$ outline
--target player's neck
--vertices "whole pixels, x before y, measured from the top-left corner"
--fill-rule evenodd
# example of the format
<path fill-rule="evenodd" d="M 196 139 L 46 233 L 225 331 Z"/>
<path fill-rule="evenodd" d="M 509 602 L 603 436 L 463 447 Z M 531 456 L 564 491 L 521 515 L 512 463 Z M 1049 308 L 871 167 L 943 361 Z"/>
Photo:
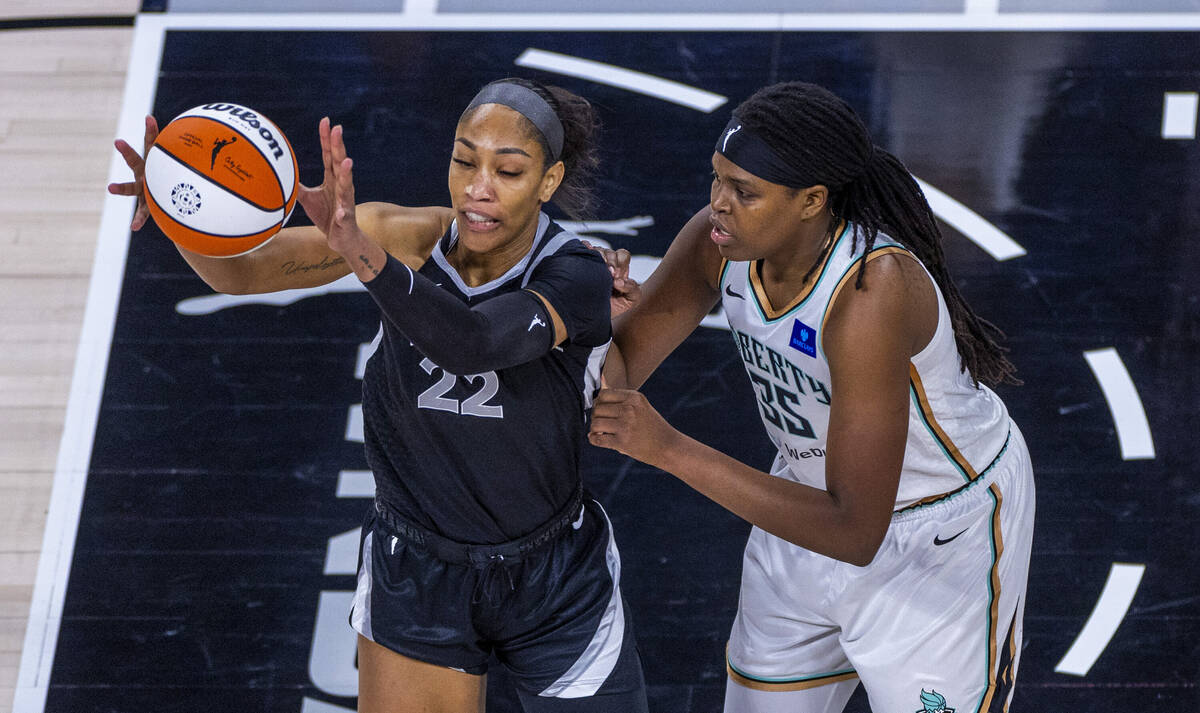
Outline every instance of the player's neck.
<path fill-rule="evenodd" d="M 537 232 L 537 222 L 535 221 L 515 238 L 486 251 L 473 251 L 466 247 L 461 239 L 453 245 L 447 259 L 468 286 L 477 287 L 492 281 L 502 276 L 528 254 Z"/>
<path fill-rule="evenodd" d="M 760 273 L 764 285 L 775 304 L 785 302 L 806 288 L 808 283 L 818 275 L 820 270 L 812 270 L 813 266 L 827 254 L 834 236 L 836 225 L 840 222 L 833 215 L 802 224 L 784 248 L 763 258 Z"/>

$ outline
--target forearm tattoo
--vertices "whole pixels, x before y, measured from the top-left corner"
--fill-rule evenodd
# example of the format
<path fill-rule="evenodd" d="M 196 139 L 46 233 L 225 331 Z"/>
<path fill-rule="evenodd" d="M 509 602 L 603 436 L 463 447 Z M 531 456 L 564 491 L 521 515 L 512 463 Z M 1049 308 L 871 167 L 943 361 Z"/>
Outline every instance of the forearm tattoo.
<path fill-rule="evenodd" d="M 301 261 L 288 261 L 282 264 L 281 269 L 285 275 L 291 275 L 299 273 L 305 273 L 313 271 L 323 271 L 345 263 L 345 259 L 340 256 L 332 259 L 327 256 L 323 256 L 320 262 L 314 264 Z"/>
<path fill-rule="evenodd" d="M 359 259 L 364 266 L 376 277 L 380 274 L 380 268 L 374 266 L 366 255 L 360 253 Z"/>

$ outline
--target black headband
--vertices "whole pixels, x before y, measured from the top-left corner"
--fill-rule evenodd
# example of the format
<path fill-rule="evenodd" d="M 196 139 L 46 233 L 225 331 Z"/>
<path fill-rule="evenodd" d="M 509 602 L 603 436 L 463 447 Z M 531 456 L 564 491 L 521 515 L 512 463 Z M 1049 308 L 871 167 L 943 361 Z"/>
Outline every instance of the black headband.
<path fill-rule="evenodd" d="M 744 170 L 764 180 L 791 188 L 804 188 L 822 183 L 818 179 L 785 161 L 760 137 L 744 126 L 739 118 L 734 116 L 720 135 L 716 143 L 716 151 Z"/>
<path fill-rule="evenodd" d="M 560 159 L 564 141 L 563 126 L 557 114 L 548 102 L 535 91 L 522 85 L 505 81 L 498 81 L 487 85 L 472 99 L 464 113 L 480 105 L 490 103 L 501 104 L 518 112 L 531 122 L 543 137 L 551 155 L 551 163 Z"/>

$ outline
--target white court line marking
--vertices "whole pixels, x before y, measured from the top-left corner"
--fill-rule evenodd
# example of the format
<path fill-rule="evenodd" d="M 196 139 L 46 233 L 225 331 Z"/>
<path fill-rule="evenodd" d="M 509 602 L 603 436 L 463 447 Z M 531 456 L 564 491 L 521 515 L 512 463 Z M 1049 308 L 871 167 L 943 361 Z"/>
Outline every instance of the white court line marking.
<path fill-rule="evenodd" d="M 106 194 L 101 218 L 79 345 L 75 362 L 43 538 L 13 701 L 13 711 L 43 711 L 57 642 L 101 398 L 105 380 L 126 257 L 133 206 L 128 198 Z M 152 105 L 162 50 L 163 32 L 146 27 L 139 15 L 134 31 L 117 134 L 138 146 L 144 133 L 144 118 Z M 129 181 L 129 170 L 115 149 L 110 159 L 109 181 Z"/>
<path fill-rule="evenodd" d="M 999 0 L 965 0 L 964 13 L 968 15 L 991 17 L 995 17 L 999 12 Z"/>
<path fill-rule="evenodd" d="M 346 708 L 315 699 L 306 696 L 303 700 L 300 713 L 355 713 L 354 709 Z"/>
<path fill-rule="evenodd" d="M 412 18 L 421 17 L 433 17 L 437 15 L 438 11 L 438 0 L 404 0 L 404 7 L 403 14 L 408 17 Z"/>
<path fill-rule="evenodd" d="M 1195 92 L 1165 92 L 1164 97 L 1164 106 L 1162 126 L 1162 139 L 1196 139 L 1197 110 L 1200 103 L 1200 96 Z"/>
<path fill-rule="evenodd" d="M 580 235 L 586 239 L 587 234 L 601 233 L 617 235 L 634 236 L 638 234 L 638 229 L 653 226 L 655 221 L 652 216 L 635 216 L 626 219 L 577 221 L 559 220 L 555 221 L 566 230 Z"/>
<path fill-rule="evenodd" d="M 581 78 L 658 98 L 709 113 L 727 102 L 727 97 L 670 80 L 596 61 L 553 52 L 530 48 L 524 51 L 515 61 L 516 65 Z"/>
<path fill-rule="evenodd" d="M 326 556 L 323 567 L 323 575 L 327 576 L 346 575 L 354 575 L 357 570 L 357 558 L 361 535 L 361 528 L 354 528 L 347 531 L 331 537 L 327 540 Z"/>
<path fill-rule="evenodd" d="M 1070 648 L 1055 668 L 1055 672 L 1081 676 L 1085 676 L 1111 640 L 1129 608 L 1138 588 L 1145 569 L 1145 564 L 1133 564 L 1113 563 L 1108 577 L 1100 596 L 1087 621 Z"/>
<path fill-rule="evenodd" d="M 317 31 L 328 30 L 431 30 L 442 29 L 492 31 L 515 30 L 635 30 L 665 32 L 696 30 L 705 31 L 772 30 L 817 31 L 920 31 L 929 30 L 972 31 L 984 30 L 1030 32 L 1052 30 L 1067 31 L 1112 30 L 1140 31 L 1147 30 L 1179 31 L 1200 29 L 1200 13 L 1103 14 L 1099 13 L 861 13 L 739 13 L 717 14 L 676 13 L 429 13 L 424 2 L 416 4 L 411 13 L 166 13 L 153 19 L 164 29 L 249 29 Z"/>
<path fill-rule="evenodd" d="M 176 306 L 177 313 L 189 316 L 205 315 L 229 308 L 248 305 L 286 306 L 308 298 L 337 293 L 360 292 L 366 289 L 354 274 L 349 274 L 328 284 L 316 287 L 291 289 L 272 293 L 248 295 L 235 295 L 219 294 L 205 295 L 181 300 Z"/>
<path fill-rule="evenodd" d="M 1106 348 L 1083 353 L 1097 380 L 1106 399 L 1114 423 L 1122 454 L 1123 460 L 1154 459 L 1155 453 L 1151 432 L 1142 403 L 1128 371 L 1114 348 Z"/>
<path fill-rule="evenodd" d="M 982 217 L 945 193 L 920 179 L 916 179 L 927 199 L 933 212 L 987 252 L 996 260 L 1001 261 L 1025 255 L 1027 251 L 1013 239 Z"/>
<path fill-rule="evenodd" d="M 375 483 L 372 472 L 368 470 L 343 470 L 339 472 L 336 493 L 337 498 L 371 498 L 375 496 Z"/>
<path fill-rule="evenodd" d="M 344 440 L 357 443 L 364 443 L 364 424 L 362 404 L 354 404 L 348 407 L 347 414 L 347 425 L 345 431 Z"/>

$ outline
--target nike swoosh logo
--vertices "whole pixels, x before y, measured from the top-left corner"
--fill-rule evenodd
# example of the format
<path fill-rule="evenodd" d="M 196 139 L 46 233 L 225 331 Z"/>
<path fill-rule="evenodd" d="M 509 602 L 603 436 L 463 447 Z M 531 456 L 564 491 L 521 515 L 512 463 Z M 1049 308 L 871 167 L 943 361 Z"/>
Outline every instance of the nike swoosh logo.
<path fill-rule="evenodd" d="M 935 546 L 941 546 L 947 544 L 960 536 L 965 533 L 968 528 L 965 529 L 954 535 L 944 540 L 935 534 L 934 543 Z"/>
<path fill-rule="evenodd" d="M 744 299 L 743 295 L 735 292 L 731 289 L 731 286 L 727 285 L 725 290 L 726 294 L 732 297 L 739 299 Z"/>

